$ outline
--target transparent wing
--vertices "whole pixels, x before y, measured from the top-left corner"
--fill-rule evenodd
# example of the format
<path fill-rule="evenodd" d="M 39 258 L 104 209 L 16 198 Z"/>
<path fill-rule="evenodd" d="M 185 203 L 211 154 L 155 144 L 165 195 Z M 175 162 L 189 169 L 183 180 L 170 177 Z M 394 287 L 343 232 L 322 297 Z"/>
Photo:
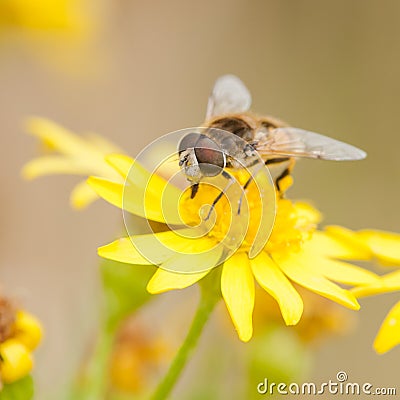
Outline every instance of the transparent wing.
<path fill-rule="evenodd" d="M 216 80 L 212 93 L 209 98 L 207 107 L 206 118 L 208 119 L 215 116 L 224 114 L 245 112 L 250 108 L 251 102 L 251 97 L 250 93 L 242 81 L 237 77 L 233 75 L 224 75 Z"/>
<path fill-rule="evenodd" d="M 300 157 L 313 158 L 338 161 L 355 160 L 365 159 L 366 155 L 364 151 L 346 143 L 336 140 L 320 134 L 292 127 L 275 128 L 267 133 L 258 142 L 254 147 L 262 155 L 282 155 L 292 157 Z"/>

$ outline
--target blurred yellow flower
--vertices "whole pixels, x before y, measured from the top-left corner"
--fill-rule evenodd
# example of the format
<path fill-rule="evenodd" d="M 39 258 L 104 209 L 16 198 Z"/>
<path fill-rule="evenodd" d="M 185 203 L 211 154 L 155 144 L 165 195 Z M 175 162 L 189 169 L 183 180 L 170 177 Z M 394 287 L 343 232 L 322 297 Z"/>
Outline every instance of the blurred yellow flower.
<path fill-rule="evenodd" d="M 37 0 L 33 1 L 27 0 L 2 0 L 0 3 L 0 27 L 11 27 L 18 28 L 22 30 L 79 34 L 88 29 L 88 21 L 85 8 L 85 1 L 79 0 Z"/>
<path fill-rule="evenodd" d="M 373 230 L 365 230 L 357 233 L 357 239 L 369 248 L 374 258 L 382 265 L 395 266 L 400 266 L 400 234 Z M 400 344 L 400 300 L 391 309 L 383 322 L 381 327 L 374 342 L 374 348 L 376 352 L 381 354 L 387 352 L 395 346 Z M 357 297 L 361 297 L 391 292 L 400 290 L 400 269 L 382 276 L 379 280 L 352 290 Z"/>
<path fill-rule="evenodd" d="M 156 332 L 150 327 L 134 319 L 128 320 L 123 324 L 116 337 L 115 342 L 111 356 L 109 365 L 110 371 L 110 378 L 112 387 L 118 391 L 138 394 L 142 394 L 145 389 L 153 386 L 159 378 L 159 376 L 165 366 L 171 359 L 173 354 L 170 347 L 162 336 L 162 332 Z"/>
<path fill-rule="evenodd" d="M 45 175 L 56 175 L 61 174 L 78 175 L 86 177 L 92 174 L 118 180 L 120 176 L 104 160 L 105 155 L 120 151 L 116 146 L 103 138 L 93 134 L 89 134 L 84 138 L 78 136 L 64 128 L 48 120 L 39 118 L 32 118 L 28 121 L 27 128 L 28 132 L 40 140 L 50 152 L 30 161 L 23 167 L 22 174 L 25 179 L 33 179 Z M 98 198 L 96 194 L 87 184 L 85 180 L 77 184 L 73 190 L 70 198 L 72 206 L 78 209 L 84 208 Z"/>
<path fill-rule="evenodd" d="M 4 44 L 4 51 L 17 47 L 22 49 L 47 67 L 81 78 L 88 79 L 97 78 L 100 74 L 107 73 L 108 60 L 98 49 L 96 41 L 99 35 L 103 22 L 102 15 L 105 15 L 109 2 L 98 2 L 91 0 L 0 0 L 0 45 Z"/>
<path fill-rule="evenodd" d="M 343 335 L 350 332 L 355 323 L 354 314 L 335 303 L 297 285 L 296 288 L 303 300 L 304 304 L 304 312 L 301 319 L 297 325 L 293 327 L 293 331 L 304 344 L 315 346 L 322 343 L 331 336 L 336 335 Z M 284 327 L 279 308 L 272 298 L 259 288 L 256 288 L 256 298 L 253 322 L 254 324 L 255 336 L 267 326 L 273 326 Z"/>
<path fill-rule="evenodd" d="M 33 359 L 31 353 L 38 345 L 42 337 L 42 328 L 40 323 L 35 317 L 23 310 L 16 310 L 12 303 L 4 297 L 0 297 L 0 390 L 2 383 L 7 384 L 15 382 L 29 374 L 33 367 Z"/>

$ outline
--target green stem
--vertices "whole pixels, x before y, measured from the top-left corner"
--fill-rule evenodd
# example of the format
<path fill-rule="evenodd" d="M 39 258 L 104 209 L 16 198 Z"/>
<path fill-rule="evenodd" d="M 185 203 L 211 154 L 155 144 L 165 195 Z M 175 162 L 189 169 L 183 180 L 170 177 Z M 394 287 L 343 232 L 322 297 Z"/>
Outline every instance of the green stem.
<path fill-rule="evenodd" d="M 205 287 L 201 287 L 202 289 L 200 302 L 191 326 L 189 331 L 183 343 L 165 376 L 156 389 L 151 398 L 151 400 L 163 400 L 167 398 L 171 392 L 197 344 L 199 338 L 205 325 L 209 318 L 219 298 Z"/>
<path fill-rule="evenodd" d="M 114 340 L 114 330 L 110 329 L 103 329 L 100 333 L 93 353 L 90 360 L 78 382 L 76 382 L 68 398 L 76 400 L 95 400 L 104 399 L 106 394 L 108 384 L 107 375 L 109 358 Z"/>
<path fill-rule="evenodd" d="M 88 365 L 86 378 L 87 380 L 86 384 L 88 389 L 85 399 L 96 400 L 105 398 L 108 384 L 107 375 L 109 359 L 115 336 L 113 331 L 108 331 L 104 330 L 100 335 L 96 348 L 90 363 Z"/>

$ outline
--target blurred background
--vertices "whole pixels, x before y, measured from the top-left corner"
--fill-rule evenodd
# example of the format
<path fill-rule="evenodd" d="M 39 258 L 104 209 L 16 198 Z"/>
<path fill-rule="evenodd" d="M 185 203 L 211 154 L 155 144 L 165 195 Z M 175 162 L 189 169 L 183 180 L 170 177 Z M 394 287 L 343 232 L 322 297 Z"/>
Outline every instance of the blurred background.
<path fill-rule="evenodd" d="M 79 1 L 43 1 L 45 13 L 38 2 L 6 0 L 0 3 L 0 95 L 1 167 L 0 290 L 16 297 L 43 321 L 47 335 L 37 354 L 36 375 L 40 399 L 64 385 L 85 355 L 96 332 L 100 287 L 96 247 L 114 239 L 121 229 L 121 212 L 100 200 L 83 212 L 72 210 L 69 205 L 69 191 L 77 180 L 73 177 L 46 177 L 33 182 L 22 181 L 20 168 L 39 152 L 38 144 L 23 132 L 26 116 L 37 115 L 52 119 L 78 133 L 93 132 L 103 135 L 134 156 L 149 142 L 170 131 L 200 124 L 203 120 L 208 95 L 216 78 L 224 73 L 234 73 L 243 80 L 253 94 L 253 111 L 278 117 L 295 126 L 322 133 L 358 146 L 369 154 L 365 161 L 350 163 L 300 161 L 295 171 L 295 184 L 289 193 L 290 198 L 310 199 L 325 215 L 324 223 L 341 225 L 354 229 L 373 228 L 400 232 L 399 196 L 400 160 L 399 154 L 400 56 L 400 3 L 395 0 L 341 0 L 255 1 L 233 0 L 190 2 L 177 0 L 149 2 L 123 0 Z M 347 335 L 333 337 L 317 349 L 309 379 L 318 382 L 334 378 L 339 370 L 346 371 L 352 382 L 370 382 L 376 386 L 394 386 L 398 383 L 399 347 L 381 357 L 373 352 L 372 343 L 382 320 L 399 295 L 395 294 L 363 300 L 357 323 Z M 183 319 L 172 317 L 184 334 L 198 293 L 190 290 L 161 296 L 161 306 L 179 304 Z M 214 340 L 212 324 L 203 337 L 202 346 Z M 198 378 L 188 371 L 183 376 L 188 387 Z M 226 376 L 231 376 L 233 361 L 224 366 Z M 171 326 L 171 316 L 164 318 L 164 327 Z M 192 363 L 201 363 L 201 354 L 197 353 Z M 235 343 L 243 351 L 246 345 Z"/>

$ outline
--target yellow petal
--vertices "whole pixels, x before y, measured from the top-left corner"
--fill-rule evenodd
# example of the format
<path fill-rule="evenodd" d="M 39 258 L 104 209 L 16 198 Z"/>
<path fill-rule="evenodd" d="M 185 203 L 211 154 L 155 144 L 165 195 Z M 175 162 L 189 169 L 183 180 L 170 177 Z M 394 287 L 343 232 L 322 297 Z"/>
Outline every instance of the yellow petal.
<path fill-rule="evenodd" d="M 177 230 L 157 233 L 153 234 L 137 235 L 120 239 L 98 249 L 98 253 L 101 257 L 125 263 L 144 265 L 154 264 L 158 265 L 164 263 L 168 260 L 181 255 L 183 257 L 179 261 L 175 258 L 183 270 L 191 267 L 185 266 L 183 256 L 189 255 L 195 257 L 213 248 L 216 245 L 214 241 L 206 237 L 194 239 L 184 237 L 188 230 Z M 207 258 L 202 262 L 209 261 L 210 267 L 214 266 L 220 257 L 220 253 L 216 251 L 211 254 L 207 253 Z M 172 259 L 165 269 L 173 269 Z M 188 270 L 185 272 L 193 272 Z"/>
<path fill-rule="evenodd" d="M 352 260 L 369 260 L 372 256 L 370 251 L 363 246 L 355 245 L 353 240 L 344 240 L 327 232 L 315 231 L 312 236 L 311 240 L 307 241 L 304 246 L 310 251 L 316 253 L 321 254 L 328 257 Z"/>
<path fill-rule="evenodd" d="M 152 263 L 147 259 L 141 255 L 133 244 L 131 238 L 125 237 L 127 238 L 122 238 L 104 246 L 98 248 L 98 253 L 101 257 L 119 262 L 124 263 L 139 265 L 151 265 Z"/>
<path fill-rule="evenodd" d="M 40 323 L 33 315 L 21 310 L 16 313 L 15 332 L 13 337 L 26 346 L 29 350 L 33 350 L 37 347 L 41 340 L 43 335 L 43 331 Z"/>
<path fill-rule="evenodd" d="M 272 254 L 272 258 L 289 278 L 300 285 L 314 292 L 330 299 L 351 309 L 359 309 L 360 307 L 354 295 L 349 291 L 342 288 L 328 280 L 323 275 L 316 272 L 320 258 L 314 258 L 301 251 L 299 252 L 285 255 L 277 254 Z"/>
<path fill-rule="evenodd" d="M 22 174 L 25 179 L 34 179 L 41 176 L 59 174 L 82 175 L 86 176 L 92 173 L 93 167 L 85 160 L 77 159 L 55 155 L 53 156 L 44 156 L 34 159 L 26 164 L 25 165 L 22 170 Z"/>
<path fill-rule="evenodd" d="M 248 256 L 244 253 L 237 253 L 224 262 L 221 279 L 221 289 L 224 300 L 240 339 L 245 342 L 251 339 L 253 330 L 252 323 L 252 315 L 254 307 L 255 289 L 253 276 L 250 268 Z"/>
<path fill-rule="evenodd" d="M 87 182 L 99 196 L 111 204 L 119 208 L 141 217 L 156 221 L 166 223 L 161 209 L 155 210 L 153 208 L 145 210 L 143 203 L 132 187 L 103 178 L 95 177 L 92 176 L 88 178 Z"/>
<path fill-rule="evenodd" d="M 110 154 L 105 157 L 105 161 L 110 165 L 125 179 L 129 174 L 132 167 L 134 163 L 138 165 L 133 158 L 130 157 L 122 154 Z"/>
<path fill-rule="evenodd" d="M 127 156 L 118 154 L 112 154 L 105 157 L 106 160 L 118 173 L 132 185 L 141 189 L 141 193 L 143 197 L 145 192 L 151 196 L 159 197 L 162 193 L 165 196 L 172 196 L 178 200 L 182 192 L 180 190 L 160 176 L 155 173 L 152 173 L 145 168 L 137 161 Z"/>
<path fill-rule="evenodd" d="M 164 191 L 167 184 L 169 185 L 167 181 L 155 173 L 150 172 L 137 161 L 132 158 L 125 155 L 117 154 L 110 154 L 105 157 L 106 162 L 110 165 L 126 180 L 133 185 L 142 189 L 145 189 L 153 194 L 158 194 L 158 195 Z"/>
<path fill-rule="evenodd" d="M 382 324 L 377 336 L 374 342 L 374 348 L 379 355 L 388 351 L 400 343 L 400 302 L 398 302 L 389 312 Z"/>
<path fill-rule="evenodd" d="M 340 242 L 342 246 L 347 246 L 351 252 L 353 252 L 357 259 L 362 260 L 368 260 L 372 258 L 372 253 L 370 248 L 360 239 L 359 235 L 355 232 L 343 227 L 339 226 L 328 226 L 324 229 L 326 234 L 334 239 L 338 242 Z"/>
<path fill-rule="evenodd" d="M 137 188 L 132 186 L 119 183 L 102 178 L 92 176 L 88 178 L 87 182 L 95 191 L 102 198 L 112 204 L 128 212 L 149 220 L 176 225 L 181 225 L 182 221 L 179 216 L 178 202 L 174 200 L 170 201 L 169 197 L 163 197 L 161 191 L 152 197 L 147 191 L 144 200 Z"/>
<path fill-rule="evenodd" d="M 54 156 L 44 156 L 27 164 L 22 173 L 28 178 L 32 178 L 40 175 L 65 173 L 90 175 L 91 174 L 118 180 L 119 176 L 104 160 L 105 154 L 116 151 L 116 147 L 109 143 L 103 139 L 90 137 L 85 139 L 48 120 L 37 118 L 33 118 L 28 121 L 28 131 L 32 134 L 40 139 L 54 151 L 58 151 L 62 155 Z"/>
<path fill-rule="evenodd" d="M 176 289 L 182 289 L 190 286 L 197 282 L 201 279 L 208 274 L 209 271 L 204 271 L 200 273 L 188 274 L 181 274 L 168 271 L 158 268 L 154 275 L 150 280 L 147 286 L 148 292 L 152 294 L 156 294 Z"/>
<path fill-rule="evenodd" d="M 358 297 L 362 297 L 367 296 L 384 293 L 387 293 L 395 291 L 400 290 L 400 270 L 395 271 L 380 277 L 372 283 L 365 285 L 360 286 L 352 289 L 352 292 Z"/>
<path fill-rule="evenodd" d="M 33 361 L 27 347 L 15 339 L 10 339 L 0 344 L 0 353 L 1 357 L 0 368 L 0 372 L 1 380 L 6 383 L 12 383 L 24 377 L 32 370 L 33 365 Z"/>
<path fill-rule="evenodd" d="M 199 273 L 206 271 L 218 266 L 223 252 L 223 246 L 217 246 L 209 248 L 207 239 L 190 240 L 196 242 L 196 252 L 191 252 L 187 249 L 185 249 L 186 253 L 177 253 L 160 265 L 160 268 L 169 271 L 179 273 L 184 273 L 188 274 Z M 205 248 L 201 249 L 198 245 L 201 244 L 205 244 Z"/>
<path fill-rule="evenodd" d="M 296 325 L 300 319 L 303 312 L 303 300 L 290 282 L 273 261 L 265 252 L 261 252 L 258 256 L 250 261 L 253 273 L 257 281 L 263 289 L 273 296 L 278 303 L 283 317 L 287 325 Z"/>
<path fill-rule="evenodd" d="M 99 198 L 95 191 L 91 188 L 86 181 L 79 182 L 74 188 L 71 193 L 70 200 L 72 206 L 77 209 L 83 209 Z"/>
<path fill-rule="evenodd" d="M 123 203 L 123 192 L 124 188 L 123 184 L 111 181 L 107 179 L 103 178 L 96 177 L 90 176 L 87 181 L 88 185 L 93 188 L 96 193 L 105 200 L 114 205 L 122 209 Z"/>
<path fill-rule="evenodd" d="M 358 237 L 371 249 L 373 253 L 381 262 L 385 264 L 400 265 L 400 234 L 388 232 L 372 230 L 364 230 L 359 232 L 358 233 Z"/>
<path fill-rule="evenodd" d="M 223 250 L 222 246 L 216 246 L 216 242 L 208 237 L 190 238 L 186 236 L 192 232 L 189 228 L 180 230 L 169 231 L 153 234 L 131 236 L 131 239 L 133 244 L 138 250 L 141 253 L 154 264 L 161 264 L 161 268 L 172 272 L 183 273 L 195 273 L 207 270 L 217 265 Z"/>
<path fill-rule="evenodd" d="M 59 125 L 49 120 L 42 118 L 36 118 L 36 117 L 28 120 L 27 128 L 29 133 L 30 133 L 60 152 L 67 155 L 79 155 L 77 154 L 85 155 L 88 146 L 82 138 L 76 135 Z"/>
<path fill-rule="evenodd" d="M 315 260 L 308 265 L 318 274 L 321 274 L 327 278 L 336 282 L 351 285 L 363 285 L 372 283 L 379 279 L 379 276 L 370 271 L 354 265 L 340 261 L 334 260 L 319 256 L 314 256 L 307 255 L 308 259 Z"/>

